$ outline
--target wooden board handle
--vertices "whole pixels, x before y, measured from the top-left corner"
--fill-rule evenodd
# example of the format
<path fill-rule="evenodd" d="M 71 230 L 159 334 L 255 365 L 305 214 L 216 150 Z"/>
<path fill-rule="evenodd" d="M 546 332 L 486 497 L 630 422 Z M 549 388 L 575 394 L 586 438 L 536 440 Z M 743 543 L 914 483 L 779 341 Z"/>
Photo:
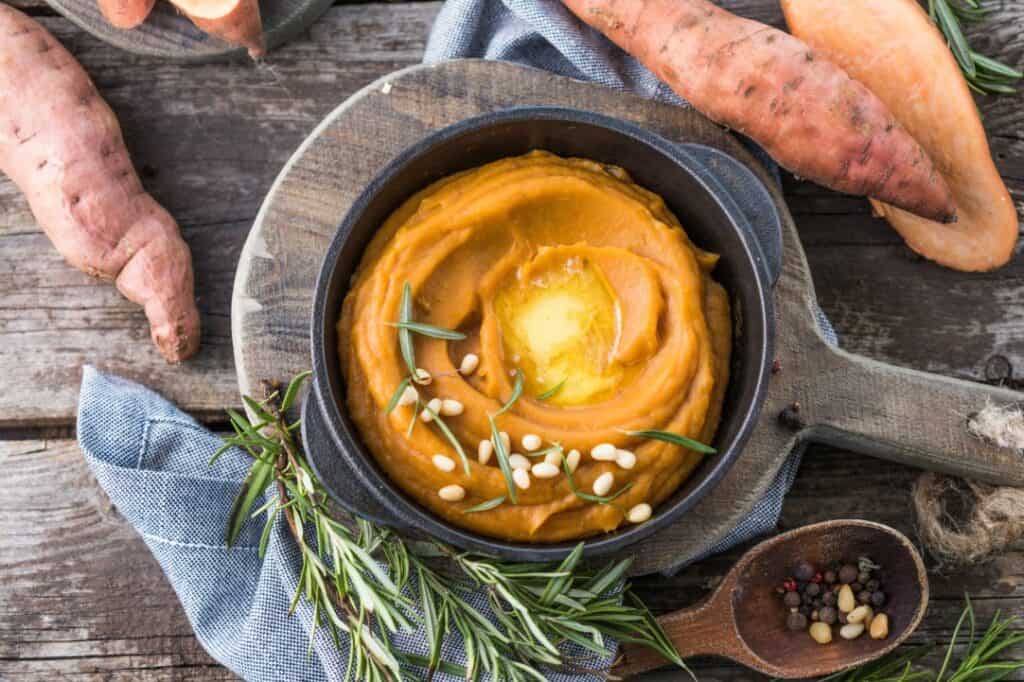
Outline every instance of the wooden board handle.
<path fill-rule="evenodd" d="M 822 346 L 822 356 L 809 363 L 813 370 L 806 379 L 806 390 L 811 393 L 800 415 L 810 427 L 801 435 L 812 440 L 927 469 L 1002 485 L 1024 486 L 1024 458 L 1016 450 L 999 447 L 971 435 L 967 429 L 968 418 L 991 402 L 1001 406 L 1024 402 L 1024 394 L 1010 390 L 889 365 L 828 346 Z"/>

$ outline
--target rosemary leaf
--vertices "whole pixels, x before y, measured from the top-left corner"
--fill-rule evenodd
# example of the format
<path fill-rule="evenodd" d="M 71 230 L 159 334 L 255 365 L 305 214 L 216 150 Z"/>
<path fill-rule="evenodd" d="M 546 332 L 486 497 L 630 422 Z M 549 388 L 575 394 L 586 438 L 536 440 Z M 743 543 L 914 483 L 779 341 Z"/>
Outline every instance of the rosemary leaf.
<path fill-rule="evenodd" d="M 571 490 L 575 496 L 583 500 L 599 504 L 609 504 L 633 487 L 634 482 L 630 481 L 618 491 L 609 496 L 600 496 L 582 492 L 577 487 L 573 479 L 572 474 L 567 460 L 563 459 L 562 463 L 563 469 L 568 481 Z"/>
<path fill-rule="evenodd" d="M 463 514 L 477 513 L 491 510 L 496 508 L 505 502 L 507 496 L 499 496 L 463 510 Z"/>
<path fill-rule="evenodd" d="M 717 454 L 717 449 L 684 436 L 671 432 L 659 430 L 649 429 L 647 430 L 625 431 L 626 435 L 645 438 L 662 441 L 690 449 L 705 454 Z"/>
<path fill-rule="evenodd" d="M 521 371 L 516 370 L 516 375 L 512 393 L 509 399 L 497 413 L 495 413 L 494 417 L 500 416 L 508 411 L 520 397 L 523 389 L 523 375 Z"/>
<path fill-rule="evenodd" d="M 551 398 L 559 392 L 563 388 L 567 381 L 567 378 L 563 378 L 560 382 L 535 397 L 537 401 L 545 401 Z"/>
<path fill-rule="evenodd" d="M 413 322 L 392 322 L 386 323 L 401 330 L 415 333 L 432 338 L 446 340 L 464 340 L 467 336 L 462 333 L 433 325 L 424 323 Z"/>
<path fill-rule="evenodd" d="M 226 536 L 228 547 L 233 546 L 246 522 L 249 518 L 249 510 L 272 480 L 274 471 L 273 465 L 262 459 L 257 459 L 251 467 L 233 504 L 229 517 L 229 524 Z"/>
<path fill-rule="evenodd" d="M 299 390 L 306 379 L 311 376 L 311 371 L 307 370 L 297 375 L 290 381 L 283 398 L 281 401 L 280 411 L 285 412 L 290 409 L 298 395 Z"/>
<path fill-rule="evenodd" d="M 459 455 L 463 465 L 464 471 L 467 476 L 471 475 L 469 460 L 461 444 L 447 425 L 438 414 L 427 405 L 422 408 L 432 417 L 433 422 L 435 422 L 446 438 Z"/>
<path fill-rule="evenodd" d="M 399 384 L 389 401 L 385 409 L 385 415 L 389 414 L 394 410 L 405 391 L 411 382 L 411 377 L 405 377 Z"/>
<path fill-rule="evenodd" d="M 398 336 L 401 354 L 412 378 L 417 376 L 412 335 L 407 328 L 398 327 Z M 408 323 L 413 322 L 413 307 L 411 286 L 409 282 L 404 282 L 403 289 L 399 313 L 400 317 L 399 322 L 404 323 Z"/>
<path fill-rule="evenodd" d="M 509 498 L 513 504 L 517 504 L 516 486 L 513 479 L 511 466 L 509 462 L 509 455 L 501 438 L 494 416 L 488 415 L 491 431 L 491 439 L 493 444 L 499 467 L 505 479 Z"/>

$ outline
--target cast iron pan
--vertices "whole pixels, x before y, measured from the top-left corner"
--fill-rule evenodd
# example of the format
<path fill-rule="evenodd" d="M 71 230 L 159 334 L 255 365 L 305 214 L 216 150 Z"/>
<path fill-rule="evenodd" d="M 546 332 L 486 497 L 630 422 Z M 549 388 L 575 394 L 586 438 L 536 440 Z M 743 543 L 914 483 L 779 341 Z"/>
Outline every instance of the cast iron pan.
<path fill-rule="evenodd" d="M 715 486 L 742 451 L 762 405 L 773 356 L 774 318 L 770 291 L 778 274 L 781 255 L 780 219 L 766 189 L 745 166 L 718 150 L 698 145 L 677 145 L 635 125 L 593 113 L 561 108 L 536 107 L 505 110 L 462 121 L 427 137 L 394 159 L 365 189 L 349 210 L 328 248 L 317 280 L 312 315 L 313 388 L 303 407 L 303 441 L 312 466 L 335 501 L 352 512 L 386 526 L 418 529 L 453 545 L 517 561 L 549 561 L 562 559 L 577 543 L 532 545 L 498 540 L 463 530 L 432 515 L 386 477 L 362 442 L 345 409 L 345 388 L 339 365 L 335 325 L 344 296 L 367 243 L 386 217 L 411 195 L 440 177 L 539 148 L 564 156 L 577 156 L 624 167 L 638 184 L 662 196 L 697 245 L 722 255 L 714 276 L 729 291 L 734 313 L 733 367 L 720 427 L 714 442 L 719 454 L 707 457 L 677 491 L 657 508 L 650 522 L 585 539 L 585 557 L 617 552 L 674 522 Z"/>

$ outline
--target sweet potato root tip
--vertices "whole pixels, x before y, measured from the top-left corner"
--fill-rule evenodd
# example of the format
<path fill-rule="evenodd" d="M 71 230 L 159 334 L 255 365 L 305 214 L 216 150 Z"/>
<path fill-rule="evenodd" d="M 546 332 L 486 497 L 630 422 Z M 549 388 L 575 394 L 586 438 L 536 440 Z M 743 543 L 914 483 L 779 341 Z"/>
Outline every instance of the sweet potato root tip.
<path fill-rule="evenodd" d="M 781 31 L 734 15 L 705 0 L 647 0 L 635 3 L 612 0 L 561 0 L 574 13 L 638 59 L 705 115 L 754 139 L 784 167 L 798 175 L 846 193 L 873 196 L 934 220 L 949 220 L 957 212 L 949 188 L 918 143 L 896 122 L 883 102 L 831 61 L 815 54 L 808 45 Z"/>
<path fill-rule="evenodd" d="M 155 4 L 155 0 L 97 0 L 102 13 L 108 22 L 116 28 L 125 29 L 132 29 L 143 23 Z"/>
<path fill-rule="evenodd" d="M 866 85 L 889 107 L 898 121 L 921 144 L 952 191 L 958 220 L 933 221 L 920 218 L 886 201 L 872 200 L 874 212 L 888 220 L 913 250 L 938 263 L 958 270 L 981 271 L 997 268 L 1012 258 L 1019 230 L 1019 220 L 1014 204 L 993 162 L 984 129 L 968 85 L 944 39 L 915 0 L 781 0 L 787 22 L 794 33 Z"/>
<path fill-rule="evenodd" d="M 199 315 L 194 301 L 191 255 L 172 217 L 143 188 L 131 164 L 117 120 L 79 64 L 41 25 L 13 8 L 0 3 L 0 35 L 8 36 L 0 45 L 0 168 L 27 196 L 35 218 L 62 255 L 72 265 L 95 277 L 115 281 L 123 296 L 144 307 L 156 346 L 169 362 L 179 362 L 196 352 L 200 338 Z"/>

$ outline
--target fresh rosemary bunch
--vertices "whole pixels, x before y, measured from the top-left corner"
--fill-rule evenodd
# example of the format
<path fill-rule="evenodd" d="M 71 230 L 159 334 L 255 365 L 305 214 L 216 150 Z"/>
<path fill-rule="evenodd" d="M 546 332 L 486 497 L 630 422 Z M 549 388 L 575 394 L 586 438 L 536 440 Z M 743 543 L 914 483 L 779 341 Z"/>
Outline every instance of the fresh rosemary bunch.
<path fill-rule="evenodd" d="M 966 603 L 945 651 L 939 671 L 919 665 L 919 661 L 933 649 L 927 645 L 918 647 L 908 653 L 894 653 L 861 667 L 824 678 L 820 682 L 991 682 L 1004 679 L 1016 671 L 1024 669 L 1024 660 L 996 661 L 998 655 L 1007 653 L 1008 649 L 1024 642 L 1024 632 L 1011 629 L 1017 622 L 1015 618 L 1002 618 L 998 611 L 981 637 L 977 637 L 975 613 L 969 597 L 965 597 Z M 962 645 L 966 646 L 965 651 L 957 657 L 957 648 Z M 961 642 L 962 634 L 966 634 L 966 642 Z"/>
<path fill-rule="evenodd" d="M 685 665 L 648 609 L 625 588 L 618 589 L 631 560 L 616 561 L 595 572 L 581 567 L 582 544 L 559 565 L 510 564 L 456 550 L 437 541 L 410 540 L 365 521 L 334 515 L 326 494 L 296 443 L 299 421 L 289 422 L 284 415 L 295 401 L 308 372 L 295 377 L 284 392 L 272 391 L 261 401 L 244 397 L 251 419 L 234 410 L 227 410 L 235 433 L 214 456 L 211 462 L 232 446 L 252 456 L 253 463 L 236 500 L 227 532 L 229 544 L 234 542 L 249 517 L 265 516 L 259 550 L 265 554 L 274 525 L 281 516 L 302 555 L 299 583 L 291 605 L 292 612 L 302 598 L 312 607 L 314 627 L 326 627 L 337 643 L 342 632 L 349 636 L 348 677 L 373 682 L 432 679 L 439 670 L 469 680 L 546 681 L 545 669 L 605 675 L 606 671 L 593 668 L 598 659 L 612 655 L 609 639 L 646 645 L 685 670 Z M 394 647 L 390 637 L 397 632 L 419 630 L 426 640 L 427 656 L 411 654 Z M 462 637 L 466 658 L 462 665 L 441 659 L 443 644 L 455 632 Z M 470 594 L 485 593 L 488 615 L 473 605 Z M 267 487 L 273 485 L 273 495 L 254 511 L 250 511 Z M 563 651 L 570 643 L 587 653 L 575 657 Z"/>
<path fill-rule="evenodd" d="M 970 87 L 978 93 L 987 95 L 1012 94 L 1016 92 L 1016 83 L 1024 77 L 1024 73 L 1003 63 L 985 56 L 971 49 L 963 30 L 962 23 L 976 22 L 984 18 L 986 13 L 979 0 L 928 0 L 929 14 L 944 35 Z"/>

